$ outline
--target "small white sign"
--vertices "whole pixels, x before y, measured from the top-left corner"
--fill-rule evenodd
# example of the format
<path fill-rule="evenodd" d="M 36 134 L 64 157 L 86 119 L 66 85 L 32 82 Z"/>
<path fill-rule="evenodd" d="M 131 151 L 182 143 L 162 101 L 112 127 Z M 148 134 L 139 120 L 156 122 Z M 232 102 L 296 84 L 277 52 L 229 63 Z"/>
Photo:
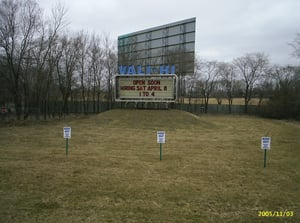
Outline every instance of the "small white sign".
<path fill-rule="evenodd" d="M 271 137 L 261 137 L 261 149 L 271 149 Z"/>
<path fill-rule="evenodd" d="M 65 127 L 63 128 L 64 138 L 68 139 L 71 138 L 71 127 Z"/>
<path fill-rule="evenodd" d="M 165 143 L 165 131 L 157 131 L 157 143 Z"/>

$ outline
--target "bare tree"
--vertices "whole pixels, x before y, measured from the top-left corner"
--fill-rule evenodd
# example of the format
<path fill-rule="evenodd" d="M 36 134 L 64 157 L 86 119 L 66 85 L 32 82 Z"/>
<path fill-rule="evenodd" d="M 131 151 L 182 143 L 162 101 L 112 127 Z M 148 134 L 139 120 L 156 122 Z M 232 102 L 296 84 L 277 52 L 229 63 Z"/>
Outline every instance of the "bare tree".
<path fill-rule="evenodd" d="M 6 65 L 9 69 L 7 79 L 9 83 L 11 92 L 14 96 L 14 100 L 17 118 L 20 119 L 22 110 L 22 78 L 23 72 L 28 64 L 29 55 L 28 54 L 29 50 L 34 46 L 37 28 L 40 23 L 40 10 L 36 2 L 32 0 L 2 0 L 0 4 L 0 47 L 4 52 L 6 60 Z"/>
<path fill-rule="evenodd" d="M 196 58 L 195 60 L 194 67 L 194 71 L 192 74 L 188 74 L 184 76 L 188 95 L 188 100 L 190 105 L 192 97 L 196 97 L 197 96 L 196 92 L 197 88 L 196 89 L 197 81 L 200 77 L 201 64 L 201 60 L 200 58 Z"/>
<path fill-rule="evenodd" d="M 53 71 L 53 63 L 51 63 L 52 52 L 53 46 L 56 45 L 59 38 L 59 33 L 67 26 L 67 22 L 65 18 L 67 12 L 64 6 L 58 3 L 52 10 L 51 18 L 44 21 L 40 30 L 39 35 L 39 40 L 35 49 L 34 59 L 36 62 L 37 77 L 39 77 L 39 80 L 44 80 L 42 85 L 38 80 L 37 87 L 37 92 L 41 92 L 41 97 L 37 99 L 38 107 L 43 108 L 44 120 L 49 114 L 49 106 L 51 90 L 50 91 L 51 84 L 55 83 L 54 82 Z"/>
<path fill-rule="evenodd" d="M 235 83 L 234 81 L 236 77 L 233 65 L 229 63 L 221 63 L 219 66 L 219 70 L 220 74 L 221 82 L 224 87 L 226 94 L 228 102 L 228 105 L 229 113 L 231 113 L 231 110 L 233 101 L 234 83 Z"/>
<path fill-rule="evenodd" d="M 117 62 L 117 57 L 114 43 L 106 35 L 103 39 L 95 35 L 91 37 L 83 32 L 74 37 L 69 34 L 62 34 L 64 28 L 67 24 L 65 20 L 66 11 L 64 7 L 58 4 L 53 10 L 49 20 L 45 20 L 41 10 L 35 0 L 0 0 L 0 51 L 1 81 L 6 83 L 1 85 L 9 90 L 9 98 L 13 97 L 17 118 L 20 119 L 23 111 L 24 119 L 34 112 L 35 110 L 38 118 L 40 113 L 43 114 L 45 119 L 50 112 L 50 107 L 52 101 L 63 100 L 63 111 L 68 113 L 68 101 L 70 97 L 74 99 L 78 95 L 84 103 L 84 111 L 87 112 L 87 101 L 91 99 L 94 101 L 93 110 L 96 111 L 96 97 L 99 109 L 100 93 L 107 90 L 106 96 L 110 107 L 113 100 L 113 76 L 116 72 Z"/>
<path fill-rule="evenodd" d="M 2 0 L 0 4 L 0 45 L 1 53 L 5 58 L 5 66 L 9 68 L 6 77 L 10 90 L 14 96 L 14 102 L 18 120 L 24 107 L 24 118 L 28 117 L 32 107 L 36 107 L 37 111 L 41 107 L 40 103 L 47 91 L 47 79 L 49 79 L 45 73 L 46 61 L 52 45 L 57 39 L 57 33 L 62 26 L 65 13 L 63 7 L 56 7 L 53 11 L 53 20 L 47 21 L 43 20 L 42 12 L 35 0 Z"/>
<path fill-rule="evenodd" d="M 82 31 L 77 35 L 76 39 L 77 43 L 76 46 L 78 47 L 76 51 L 77 51 L 78 57 L 78 71 L 80 80 L 81 90 L 81 98 L 83 103 L 84 113 L 87 113 L 88 109 L 88 101 L 90 92 L 91 84 L 91 77 L 88 71 L 88 44 L 89 46 L 88 40 L 89 36 Z"/>
<path fill-rule="evenodd" d="M 268 75 L 275 83 L 275 87 L 280 87 L 284 83 L 290 84 L 293 80 L 294 74 L 294 68 L 292 67 L 287 66 L 287 67 L 277 65 L 272 65 L 268 71 Z"/>
<path fill-rule="evenodd" d="M 222 100 L 226 97 L 225 95 L 226 93 L 224 85 L 222 81 L 223 80 L 218 79 L 215 84 L 215 86 L 213 90 L 212 94 L 216 99 L 218 105 L 221 105 L 222 104 Z"/>
<path fill-rule="evenodd" d="M 244 88 L 244 99 L 245 105 L 244 110 L 246 114 L 248 111 L 248 104 L 252 97 L 253 90 L 255 86 L 255 85 L 262 76 L 264 74 L 264 70 L 268 63 L 268 58 L 262 53 L 253 53 L 251 54 L 246 54 L 245 56 L 234 59 L 233 63 L 237 69 L 237 71 L 240 75 L 245 85 Z"/>
<path fill-rule="evenodd" d="M 89 72 L 92 76 L 93 82 L 93 111 L 95 112 L 99 112 L 100 100 L 100 96 L 102 88 L 102 82 L 104 78 L 104 51 L 101 46 L 101 43 L 102 39 L 98 36 L 94 34 L 91 38 L 88 52 L 90 60 L 89 63 Z M 97 96 L 97 107 L 96 105 L 96 95 Z"/>
<path fill-rule="evenodd" d="M 297 33 L 295 38 L 293 42 L 289 44 L 294 49 L 293 54 L 293 56 L 297 57 L 295 58 L 300 58 L 300 33 Z"/>
<path fill-rule="evenodd" d="M 269 100 L 267 104 L 266 114 L 270 117 L 281 118 L 294 118 L 299 119 L 300 109 L 300 78 L 300 72 L 299 68 L 295 67 L 285 66 L 287 67 L 277 66 L 272 66 L 268 73 L 273 85 L 273 88 L 270 94 Z"/>
<path fill-rule="evenodd" d="M 46 119 L 46 115 L 48 107 L 47 105 L 49 102 L 49 93 L 50 83 L 53 82 L 52 72 L 49 66 L 48 60 L 51 53 L 52 46 L 58 41 L 58 32 L 62 30 L 65 26 L 66 22 L 64 18 L 66 13 L 64 7 L 58 4 L 52 10 L 52 15 L 51 20 L 42 21 L 36 34 L 37 38 L 34 47 L 28 51 L 30 55 L 32 69 L 31 74 L 32 75 L 28 74 L 27 77 L 34 76 L 33 79 L 34 80 L 33 84 L 34 85 L 27 89 L 29 93 L 31 90 L 33 96 L 31 100 L 26 100 L 26 92 L 24 87 L 25 94 L 24 95 L 24 102 L 29 101 L 29 107 L 27 111 L 24 115 L 29 115 L 30 111 L 30 108 L 35 107 L 42 110 L 44 114 L 44 119 Z"/>
<path fill-rule="evenodd" d="M 214 89 L 216 83 L 217 77 L 218 79 L 219 71 L 218 62 L 214 61 L 207 61 L 202 64 L 201 75 L 202 91 L 202 95 L 204 99 L 204 110 L 206 114 L 208 110 L 208 104 L 211 94 Z"/>
<path fill-rule="evenodd" d="M 77 63 L 78 63 L 77 45 L 77 41 L 73 38 L 66 36 L 62 36 L 59 42 L 59 43 L 56 48 L 56 57 L 55 55 L 56 62 L 55 60 L 56 66 L 56 74 L 59 85 L 59 88 L 61 92 L 63 101 L 63 111 L 64 113 L 68 113 L 68 101 L 71 94 L 72 87 L 74 86 L 75 82 L 75 76 L 74 78 Z"/>
<path fill-rule="evenodd" d="M 184 100 L 187 87 L 184 85 L 186 85 L 186 81 L 190 79 L 190 77 L 194 77 L 195 71 L 193 68 L 197 62 L 195 62 L 194 55 L 190 53 L 186 53 L 181 47 L 177 47 L 174 49 L 170 50 L 166 50 L 165 54 L 166 54 L 163 58 L 163 62 L 167 64 L 172 64 L 176 66 L 176 73 L 178 77 L 178 99 L 180 103 L 184 103 Z"/>
<path fill-rule="evenodd" d="M 108 92 L 107 96 L 108 100 L 108 106 L 110 109 L 112 104 L 113 98 L 113 88 L 112 90 L 113 84 L 113 75 L 117 73 L 117 55 L 115 51 L 115 47 L 113 43 L 110 40 L 107 35 L 104 38 L 104 57 L 105 55 L 104 64 L 106 73 L 107 83 L 107 88 Z"/>

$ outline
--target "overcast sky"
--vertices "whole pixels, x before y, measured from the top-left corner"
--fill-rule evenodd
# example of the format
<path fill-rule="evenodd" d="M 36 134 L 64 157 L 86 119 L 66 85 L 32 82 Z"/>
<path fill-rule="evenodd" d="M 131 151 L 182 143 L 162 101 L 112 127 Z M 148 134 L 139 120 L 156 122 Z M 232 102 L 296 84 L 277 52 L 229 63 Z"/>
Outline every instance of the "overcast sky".
<path fill-rule="evenodd" d="M 72 31 L 86 30 L 90 33 L 95 33 L 100 34 L 104 33 L 109 34 L 111 39 L 116 40 L 119 35 L 125 34 L 170 23 L 189 18 L 196 17 L 196 46 L 195 48 L 197 55 L 205 59 L 229 62 L 233 59 L 253 52 L 264 52 L 269 58 L 271 63 L 285 65 L 295 65 L 300 63 L 300 60 L 292 57 L 292 47 L 287 44 L 295 39 L 296 33 L 300 33 L 300 0 L 209 0 L 205 1 L 201 0 L 61 0 L 68 11 L 67 18 L 70 23 L 69 28 Z M 44 0 L 37 0 L 40 6 L 47 14 L 55 4 L 55 1 Z"/>

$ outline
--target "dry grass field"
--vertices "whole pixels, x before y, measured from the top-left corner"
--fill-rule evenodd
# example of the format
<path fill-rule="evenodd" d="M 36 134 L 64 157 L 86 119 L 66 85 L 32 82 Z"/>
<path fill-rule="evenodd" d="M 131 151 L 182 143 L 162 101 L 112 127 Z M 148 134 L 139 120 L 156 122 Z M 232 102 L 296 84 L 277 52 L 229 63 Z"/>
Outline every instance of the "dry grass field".
<path fill-rule="evenodd" d="M 245 105 L 244 98 L 233 98 L 233 105 Z M 191 104 L 204 104 L 204 99 L 200 98 L 192 98 L 191 100 Z M 258 105 L 259 103 L 259 98 L 252 98 L 249 103 L 249 105 Z M 209 104 L 213 104 L 214 105 L 218 104 L 218 102 L 216 98 L 210 98 L 208 102 Z M 227 105 L 228 104 L 228 100 L 225 98 L 223 98 L 221 102 L 221 104 Z M 187 104 L 189 103 L 189 99 L 188 98 L 184 98 L 184 103 Z M 264 103 L 268 101 L 268 99 L 264 98 L 266 99 L 262 99 L 262 103 Z"/>
<path fill-rule="evenodd" d="M 11 123 L 0 123 L 0 222 L 121 222 L 250 222 L 300 222 L 300 123 L 264 119 L 245 116 L 213 116 L 209 115 L 197 116 L 177 110 L 112 110 L 98 115 L 88 116 L 71 116 L 60 120 Z M 259 145 L 261 136 L 272 136 L 272 147 L 267 156 L 267 167 L 263 169 L 263 152 Z M 166 131 L 166 142 L 163 146 L 163 160 L 159 161 L 159 146 L 156 141 L 156 133 L 159 129 Z M 63 126 L 72 126 L 72 137 L 69 142 L 69 153 L 66 157 L 63 135 Z M 265 211 L 275 216 L 258 216 Z"/>

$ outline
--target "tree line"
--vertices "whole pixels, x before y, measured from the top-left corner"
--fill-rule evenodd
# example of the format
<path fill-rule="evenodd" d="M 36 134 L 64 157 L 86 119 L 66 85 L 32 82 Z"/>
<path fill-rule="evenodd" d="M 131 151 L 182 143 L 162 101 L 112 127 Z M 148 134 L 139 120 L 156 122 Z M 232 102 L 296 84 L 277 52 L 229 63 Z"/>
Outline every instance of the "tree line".
<path fill-rule="evenodd" d="M 26 119 L 33 109 L 42 109 L 45 117 L 48 115 L 48 106 L 51 101 L 62 100 L 62 113 L 68 113 L 68 101 L 72 98 L 75 100 L 82 100 L 85 108 L 88 100 L 94 100 L 96 112 L 96 102 L 100 101 L 105 91 L 106 101 L 112 101 L 112 75 L 116 73 L 117 56 L 115 46 L 107 35 L 88 34 L 84 31 L 73 33 L 68 31 L 66 18 L 66 9 L 62 6 L 58 4 L 53 8 L 50 18 L 46 19 L 39 5 L 33 0 L 2 0 L 0 4 L 0 61 L 1 87 L 2 91 L 0 100 L 1 104 L 8 102 L 13 102 L 17 118 L 22 118 Z"/>
<path fill-rule="evenodd" d="M 0 7 L 0 106 L 13 101 L 17 119 L 26 119 L 36 109 L 41 110 L 45 119 L 50 116 L 50 104 L 56 101 L 61 102 L 60 113 L 68 113 L 70 101 L 77 101 L 83 104 L 83 112 L 87 114 L 89 102 L 93 103 L 93 112 L 98 112 L 99 103 L 104 101 L 111 107 L 114 99 L 113 82 L 114 76 L 117 72 L 117 55 L 116 44 L 106 35 L 90 34 L 86 31 L 72 32 L 68 30 L 68 22 L 66 18 L 66 9 L 61 5 L 57 4 L 52 10 L 51 15 L 47 18 L 35 0 L 1 0 Z M 187 98 L 189 102 L 196 98 L 202 98 L 205 112 L 208 112 L 208 104 L 211 97 L 217 98 L 220 104 L 225 97 L 230 113 L 234 98 L 244 97 L 244 110 L 247 114 L 249 101 L 254 97 L 260 99 L 261 110 L 263 115 L 276 118 L 300 118 L 300 68 L 293 66 L 279 66 L 270 64 L 268 57 L 262 53 L 250 53 L 234 59 L 231 63 L 204 60 L 200 58 L 196 58 L 194 73 L 189 75 L 179 76 L 180 82 L 180 97 L 179 102 L 183 102 L 183 98 Z M 292 45 L 294 52 L 294 56 L 300 58 L 300 37 L 298 33 Z"/>
<path fill-rule="evenodd" d="M 259 98 L 258 106 L 260 107 L 260 114 L 267 117 L 280 118 L 299 118 L 300 110 L 300 67 L 296 66 L 282 66 L 270 64 L 268 57 L 262 53 L 248 53 L 243 56 L 236 58 L 230 63 L 211 61 L 206 61 L 198 58 L 195 63 L 195 73 L 184 76 L 186 93 L 190 103 L 193 98 L 203 98 L 204 110 L 206 113 L 208 110 L 209 99 L 213 97 L 217 99 L 218 103 L 222 103 L 222 99 L 226 99 L 230 113 L 234 98 L 244 98 L 244 112 L 248 113 L 248 105 L 252 98 Z M 292 44 L 296 47 L 297 43 L 296 41 Z M 295 52 L 297 51 L 295 47 Z"/>

